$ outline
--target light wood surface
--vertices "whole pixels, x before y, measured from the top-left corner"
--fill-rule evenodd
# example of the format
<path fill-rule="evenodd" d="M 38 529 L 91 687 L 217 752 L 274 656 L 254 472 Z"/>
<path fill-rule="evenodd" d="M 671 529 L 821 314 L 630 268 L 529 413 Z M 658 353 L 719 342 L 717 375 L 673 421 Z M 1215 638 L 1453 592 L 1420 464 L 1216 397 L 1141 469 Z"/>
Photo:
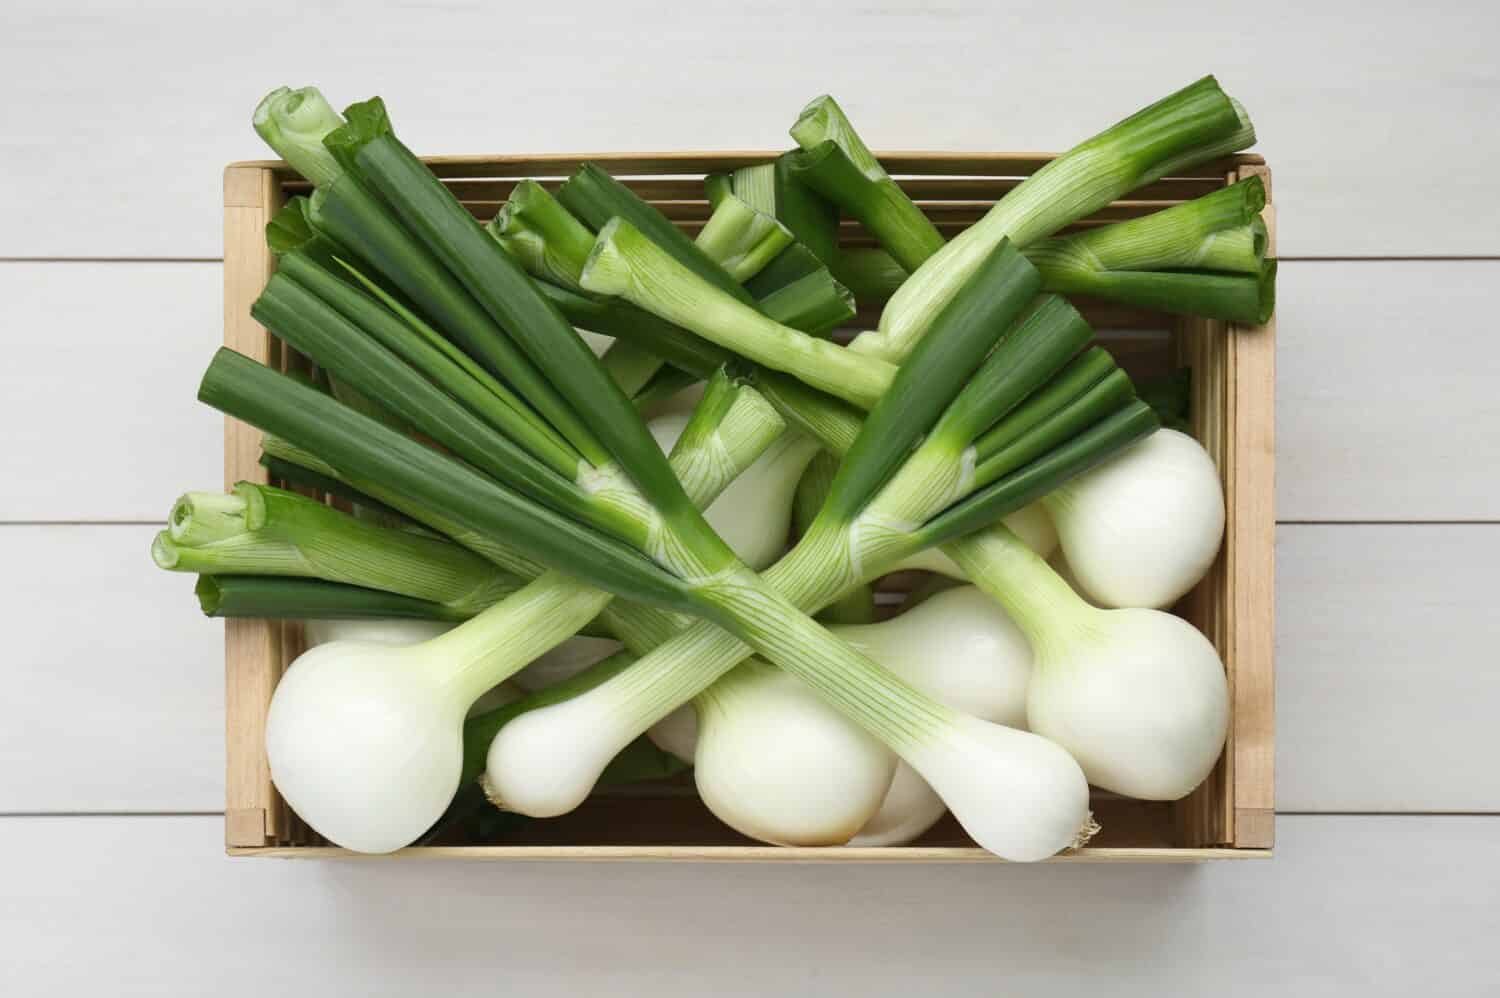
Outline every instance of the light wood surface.
<path fill-rule="evenodd" d="M 217 259 L 222 164 L 264 154 L 246 124 L 250 107 L 273 84 L 318 82 L 340 101 L 383 91 L 419 152 L 775 146 L 800 102 L 825 89 L 839 95 L 876 146 L 1054 149 L 1210 69 L 1252 109 L 1276 170 L 1284 255 L 1381 259 L 1282 262 L 1278 357 L 1277 803 L 1282 813 L 1274 861 L 1195 868 L 782 868 L 309 863 L 234 863 L 222 857 L 222 817 L 56 817 L 77 812 L 218 812 L 223 805 L 221 626 L 195 616 L 187 579 L 144 570 L 151 526 L 95 524 L 159 520 L 175 493 L 219 479 L 221 422 L 192 401 L 192 388 L 221 332 L 222 280 L 217 263 L 0 262 L 0 455 L 0 617 L 9 633 L 0 664 L 13 714 L 0 732 L 0 812 L 55 815 L 0 818 L 0 950 L 8 993 L 393 993 L 736 993 L 995 993 L 997 980 L 1033 995 L 1109 988 L 1123 994 L 1478 994 L 1500 974 L 1492 943 L 1500 817 L 1337 815 L 1323 812 L 1500 812 L 1491 566 L 1500 555 L 1500 442 L 1490 298 L 1500 274 L 1500 256 L 1500 204 L 1493 198 L 1495 6 L 1458 0 L 1433 5 L 1271 2 L 1247 9 L 1166 2 L 1115 8 L 1074 0 L 1045 5 L 696 4 L 534 6 L 276 2 L 256 5 L 17 0 L 0 9 L 0 259 Z M 482 181 L 466 196 L 487 208 L 504 190 Z"/>
<path fill-rule="evenodd" d="M 474 154 L 584 149 L 761 148 L 781 144 L 801 104 L 824 90 L 840 96 L 875 148 L 1060 150 L 1211 69 L 1256 114 L 1263 143 L 1278 150 L 1279 200 L 1300 210 L 1287 218 L 1282 250 L 1289 255 L 1500 254 L 1500 218 L 1488 166 L 1496 147 L 1493 83 L 1486 74 L 1499 33 L 1493 5 L 1466 0 L 1416 4 L 1267 0 L 1254 7 L 1168 3 L 1116 6 L 1073 0 L 1044 4 L 959 0 L 938 6 L 772 1 L 751 6 L 715 1 L 695 5 L 582 2 L 554 8 L 416 2 L 350 9 L 338 3 L 278 0 L 237 8 L 214 4 L 13 0 L 7 5 L 6 102 L 0 114 L 9 177 L 0 188 L 0 256 L 217 257 L 220 240 L 202 221 L 218 213 L 218 169 L 226 162 L 265 155 L 248 124 L 255 100 L 277 84 L 317 82 L 341 105 L 379 91 L 389 97 L 403 135 L 417 152 Z M 34 196 L 38 186 L 64 174 L 80 196 L 64 202 Z M 80 67 L 58 86 L 59 66 Z"/>
<path fill-rule="evenodd" d="M 990 995 L 1006 993 L 1073 998 L 1096 987 L 1126 998 L 1172 995 L 1478 995 L 1500 972 L 1493 933 L 1500 872 L 1487 819 L 1410 817 L 1287 817 L 1275 861 L 1185 867 L 1107 866 L 742 867 L 694 864 L 509 864 L 232 861 L 218 854 L 217 818 L 14 819 L 0 824 L 0 868 L 7 885 L 0 913 L 10 985 L 20 993 L 213 994 L 462 995 Z"/>
<path fill-rule="evenodd" d="M 1482 762 L 1500 754 L 1500 730 L 1491 720 L 1500 696 L 1500 671 L 1487 667 L 1500 636 L 1488 580 L 1500 556 L 1500 525 L 1281 525 L 1278 534 L 1277 802 L 1288 811 L 1500 811 L 1500 771 Z M 151 570 L 148 549 L 154 526 L 0 526 L 0 605 L 18 624 L 3 661 L 18 714 L 0 729 L 0 812 L 74 811 L 217 811 L 223 807 L 223 739 L 222 624 L 199 617 L 191 592 L 192 577 Z M 79 721 L 65 724 L 47 708 L 55 703 Z"/>
<path fill-rule="evenodd" d="M 1490 289 L 1500 286 L 1500 261 L 1283 262 L 1278 277 L 1281 330 L 1277 351 L 1277 514 L 1284 521 L 1500 520 L 1495 478 L 1500 462 L 1500 406 L 1500 352 L 1490 352 Z M 21 467 L 45 466 L 47 475 L 13 475 L 0 490 L 0 521 L 158 520 L 183 489 L 211 487 L 220 477 L 221 420 L 193 399 L 196 382 L 221 337 L 222 279 L 220 265 L 184 263 L 0 263 L 0 301 L 7 329 L 22 332 L 7 343 L 13 363 L 0 366 L 0 451 Z M 131 345 L 140 339 L 157 345 L 144 356 Z M 108 420 L 92 419 L 94 409 L 110 413 Z M 66 457 L 88 452 L 87 463 Z"/>

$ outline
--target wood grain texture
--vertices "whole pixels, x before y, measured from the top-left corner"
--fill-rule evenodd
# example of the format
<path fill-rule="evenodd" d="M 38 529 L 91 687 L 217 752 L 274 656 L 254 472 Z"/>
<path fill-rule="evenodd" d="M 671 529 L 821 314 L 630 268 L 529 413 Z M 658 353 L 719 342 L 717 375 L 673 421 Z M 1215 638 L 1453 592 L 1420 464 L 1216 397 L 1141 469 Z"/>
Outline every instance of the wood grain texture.
<path fill-rule="evenodd" d="M 205 980 L 224 998 L 289 993 L 384 995 L 508 993 L 532 995 L 810 995 L 993 995 L 1075 996 L 1106 981 L 1110 994 L 1130 998 L 1165 995 L 1470 995 L 1500 974 L 1492 905 L 1500 880 L 1493 819 L 1296 817 L 1283 820 L 1277 860 L 1196 867 L 1119 866 L 737 867 L 699 865 L 590 865 L 232 861 L 222 857 L 215 818 L 0 819 L 0 868 L 7 886 L 0 913 L 11 992 L 69 994 L 99 988 L 121 995 L 202 993 Z"/>
<path fill-rule="evenodd" d="M 1232 593 L 1233 736 L 1227 750 L 1229 778 L 1232 782 L 1234 843 L 1250 848 L 1271 848 L 1274 843 L 1275 805 L 1275 708 L 1274 695 L 1276 476 L 1275 418 L 1277 318 L 1274 314 L 1260 329 L 1238 329 L 1233 340 L 1234 389 L 1228 402 L 1234 409 L 1233 507 L 1229 510 L 1225 535 L 1233 537 L 1231 567 L 1235 582 Z M 1275 207 L 1267 206 L 1268 255 L 1277 252 Z M 1258 176 L 1269 186 L 1269 172 L 1263 166 L 1240 168 L 1236 179 Z"/>
<path fill-rule="evenodd" d="M 1500 261 L 1387 261 L 1358 263 L 1308 262 L 1282 265 L 1279 273 L 1278 414 L 1277 440 L 1278 514 L 1282 520 L 1500 520 L 1497 472 L 1500 467 L 1500 352 L 1493 349 L 1493 323 L 1489 315 L 1500 278 Z"/>
<path fill-rule="evenodd" d="M 156 528 L 140 526 L 4 526 L 0 528 L 0 604 L 9 636 L 0 667 L 10 717 L 0 729 L 0 812 L 79 811 L 220 811 L 223 807 L 224 765 L 223 624 L 201 617 L 193 593 L 194 576 L 155 570 L 148 549 Z"/>
<path fill-rule="evenodd" d="M 161 520 L 182 491 L 214 487 L 222 478 L 222 419 L 195 400 L 198 380 L 222 338 L 220 265 L 181 263 L 0 263 L 0 299 L 8 363 L 0 365 L 0 449 L 11 471 L 0 491 L 0 521 Z"/>
<path fill-rule="evenodd" d="M 1277 805 L 1289 811 L 1500 811 L 1500 772 L 1483 762 L 1500 754 L 1492 708 L 1500 699 L 1500 673 L 1489 667 L 1500 633 L 1489 592 L 1490 567 L 1500 559 L 1500 525 L 1282 526 L 1279 531 Z M 191 593 L 191 577 L 153 570 L 146 551 L 154 528 L 134 526 L 0 527 L 0 604 L 17 626 L 0 668 L 17 709 L 11 723 L 0 728 L 0 811 L 217 811 L 224 807 L 222 624 L 201 618 Z"/>
<path fill-rule="evenodd" d="M 226 785 L 226 845 L 257 847 L 284 835 L 289 810 L 272 789 L 270 771 L 265 755 L 265 724 L 270 701 L 290 649 L 284 648 L 285 624 L 276 620 L 242 619 L 225 621 Z M 265 226 L 281 203 L 279 185 L 271 169 L 244 166 L 227 168 L 224 175 L 224 257 L 237 263 L 223 268 L 224 346 L 266 365 L 284 368 L 281 344 L 250 316 L 250 309 L 273 272 L 273 263 L 265 242 Z M 242 480 L 265 482 L 269 478 L 259 462 L 262 434 L 258 429 L 235 418 L 224 417 L 223 480 L 227 489 Z"/>
<path fill-rule="evenodd" d="M 1277 806 L 1285 810 L 1368 811 L 1500 811 L 1500 772 L 1490 763 L 1500 756 L 1500 730 L 1493 715 L 1500 696 L 1500 676 L 1494 666 L 1500 639 L 1500 620 L 1494 609 L 1493 566 L 1500 562 L 1500 526 L 1433 525 L 1281 526 L 1278 545 Z"/>
<path fill-rule="evenodd" d="M 687 18 L 679 4 L 574 4 L 564 7 L 382 2 L 351 17 L 343 3 L 278 0 L 239 8 L 166 2 L 120 5 L 77 0 L 16 0 L 5 7 L 0 140 L 8 181 L 0 190 L 0 256 L 217 257 L 220 242 L 206 221 L 217 214 L 219 173 L 226 162 L 265 155 L 247 124 L 256 100 L 274 85 L 304 83 L 309 72 L 340 104 L 378 91 L 389 97 L 403 134 L 419 153 L 777 147 L 804 101 L 826 90 L 839 95 L 873 146 L 913 149 L 1062 149 L 1211 69 L 1251 109 L 1276 168 L 1286 217 L 1282 251 L 1290 255 L 1494 254 L 1500 251 L 1500 214 L 1486 165 L 1497 150 L 1489 63 L 1500 34 L 1494 6 L 1458 0 L 1425 5 L 1265 2 L 1255 9 L 1174 2 L 1111 8 L 1081 0 L 1045 4 L 954 2 L 940 6 L 839 3 L 698 4 Z"/>
<path fill-rule="evenodd" d="M 1278 515 L 1284 520 L 1500 520 L 1494 469 L 1500 466 L 1500 400 L 1500 353 L 1489 349 L 1490 288 L 1500 285 L 1500 261 L 1285 262 L 1281 268 L 1278 356 Z M 214 264 L 0 263 L 0 297 L 8 328 L 34 331 L 9 342 L 13 363 L 0 367 L 0 448 L 11 460 L 42 472 L 12 477 L 0 494 L 0 520 L 156 520 L 184 489 L 206 487 L 220 478 L 221 420 L 193 399 L 198 379 L 221 335 L 221 268 Z"/>

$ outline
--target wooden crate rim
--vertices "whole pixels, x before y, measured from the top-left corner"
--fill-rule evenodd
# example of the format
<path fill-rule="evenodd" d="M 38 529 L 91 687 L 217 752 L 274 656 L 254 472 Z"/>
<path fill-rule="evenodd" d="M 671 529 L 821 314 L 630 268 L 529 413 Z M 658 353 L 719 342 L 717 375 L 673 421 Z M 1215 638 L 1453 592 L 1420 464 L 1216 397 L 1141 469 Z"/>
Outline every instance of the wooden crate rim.
<path fill-rule="evenodd" d="M 1225 483 L 1229 512 L 1225 542 L 1214 572 L 1227 589 L 1212 610 L 1221 654 L 1230 669 L 1234 710 L 1229 740 L 1213 777 L 1182 803 L 1195 805 L 1178 812 L 1179 844 L 1131 844 L 1090 847 L 1061 854 L 1048 861 L 1172 863 L 1271 857 L 1274 838 L 1274 595 L 1274 508 L 1274 319 L 1257 331 L 1229 323 L 1212 405 L 1195 402 L 1195 428 L 1204 417 L 1216 421 L 1214 448 Z M 262 746 L 257 741 L 271 690 L 298 640 L 266 622 L 230 621 L 226 623 L 227 711 L 226 852 L 232 856 L 323 858 L 357 857 L 336 847 L 287 844 L 308 832 L 271 786 Z M 973 846 L 909 846 L 876 850 L 848 847 L 797 849 L 757 845 L 587 845 L 571 844 L 438 846 L 404 850 L 393 857 L 527 860 L 860 863 L 1002 862 Z M 298 175 L 280 160 L 234 162 L 225 169 L 225 343 L 265 362 L 286 361 L 273 339 L 247 314 L 249 305 L 273 267 L 262 236 L 264 225 Z M 633 181 L 686 175 L 764 161 L 781 150 L 659 153 L 546 154 L 525 156 L 446 156 L 425 158 L 445 180 L 505 180 L 528 172 L 595 160 Z M 1056 157 L 1045 153 L 881 152 L 898 176 L 1011 181 Z M 1213 180 L 1222 185 L 1257 174 L 1268 183 L 1266 217 L 1274 247 L 1275 217 L 1265 160 L 1256 154 L 1221 158 L 1165 181 Z M 251 428 L 226 419 L 226 471 L 229 481 L 262 471 L 256 460 L 258 434 Z M 463 171 L 501 167 L 513 172 L 467 173 Z M 919 172 L 934 167 L 954 167 L 948 172 Z M 997 168 L 988 173 L 973 169 L 986 163 Z"/>
<path fill-rule="evenodd" d="M 730 150 L 438 155 L 419 157 L 442 177 L 461 177 L 463 168 L 512 167 L 522 172 L 550 166 L 576 168 L 576 163 L 595 162 L 630 169 L 630 164 L 661 164 L 668 169 L 635 168 L 642 174 L 671 173 L 673 167 L 686 172 L 696 172 L 695 164 L 709 163 L 724 169 L 770 161 L 787 150 Z M 1063 153 L 1041 151 L 877 150 L 875 154 L 892 174 L 964 175 L 962 171 L 932 169 L 956 162 L 993 167 L 1013 167 L 1016 173 L 1033 172 Z M 1213 159 L 1184 172 L 1171 174 L 1161 179 L 1198 179 L 1222 177 L 1224 173 L 1246 166 L 1265 166 L 1265 159 L 1258 154 L 1239 153 Z M 225 169 L 270 169 L 281 175 L 298 176 L 283 159 L 233 161 Z M 1007 176 L 1003 173 L 975 173 L 979 176 Z"/>
<path fill-rule="evenodd" d="M 663 862 L 736 863 L 769 861 L 811 864 L 826 863 L 886 864 L 911 862 L 1016 865 L 975 847 L 790 847 L 759 845 L 741 846 L 435 846 L 403 849 L 389 854 L 371 855 L 329 846 L 226 846 L 226 855 L 290 859 L 381 860 L 471 859 L 516 861 L 567 859 L 614 862 Z M 1270 859 L 1274 851 L 1268 848 L 1206 847 L 1200 848 L 1088 847 L 1060 853 L 1041 862 L 1066 863 L 1129 862 L 1155 864 L 1231 859 Z"/>

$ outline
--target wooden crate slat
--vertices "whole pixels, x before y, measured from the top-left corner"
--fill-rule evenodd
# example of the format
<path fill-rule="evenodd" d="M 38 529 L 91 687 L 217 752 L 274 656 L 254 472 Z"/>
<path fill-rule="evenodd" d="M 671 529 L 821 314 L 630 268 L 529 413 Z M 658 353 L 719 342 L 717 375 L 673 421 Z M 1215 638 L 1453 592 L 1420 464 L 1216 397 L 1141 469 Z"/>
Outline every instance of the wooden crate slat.
<path fill-rule="evenodd" d="M 285 809 L 272 785 L 264 755 L 264 720 L 282 664 L 279 625 L 271 621 L 235 619 L 226 621 L 226 842 L 229 847 L 260 846 L 273 839 Z M 224 224 L 226 265 L 224 269 L 225 345 L 263 363 L 273 363 L 271 337 L 249 314 L 250 305 L 271 274 L 271 261 L 264 242 L 264 229 L 281 196 L 273 169 L 231 166 L 225 173 Z M 267 481 L 259 462 L 261 432 L 232 418 L 225 419 L 225 487 L 242 480 Z"/>
<path fill-rule="evenodd" d="M 422 157 L 437 176 L 445 178 L 472 177 L 566 177 L 585 163 L 595 163 L 616 175 L 675 175 L 720 172 L 771 161 L 785 150 L 736 151 L 715 152 L 567 153 L 527 155 L 463 155 Z M 963 153 L 923 151 L 875 151 L 887 171 L 894 176 L 1024 177 L 1034 173 L 1058 154 L 1045 152 L 994 153 L 981 152 Z M 1215 160 L 1174 174 L 1170 179 L 1215 179 L 1242 165 L 1261 165 L 1265 161 L 1257 155 L 1243 154 Z M 238 162 L 231 166 L 287 169 L 280 160 Z"/>
<path fill-rule="evenodd" d="M 1236 364 L 1235 415 L 1235 572 L 1231 606 L 1234 615 L 1233 654 L 1235 673 L 1233 712 L 1235 736 L 1229 755 L 1229 770 L 1233 776 L 1232 793 L 1226 796 L 1234 810 L 1234 845 L 1244 848 L 1270 848 L 1274 841 L 1274 789 L 1275 479 L 1275 316 L 1264 327 L 1234 329 L 1232 339 Z M 1236 180 L 1258 174 L 1267 185 L 1268 203 L 1263 213 L 1268 229 L 1268 255 L 1275 256 L 1275 219 L 1270 197 L 1270 173 L 1261 165 L 1245 165 L 1237 171 Z"/>

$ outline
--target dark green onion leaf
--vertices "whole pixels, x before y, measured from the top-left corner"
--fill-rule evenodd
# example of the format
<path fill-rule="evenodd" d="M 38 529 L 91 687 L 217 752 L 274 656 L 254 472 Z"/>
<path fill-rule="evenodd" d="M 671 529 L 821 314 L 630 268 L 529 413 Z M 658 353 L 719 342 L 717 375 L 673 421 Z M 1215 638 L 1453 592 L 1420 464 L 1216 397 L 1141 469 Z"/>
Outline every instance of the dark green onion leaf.
<path fill-rule="evenodd" d="M 824 513 L 837 521 L 850 521 L 905 460 L 916 442 L 929 430 L 961 386 L 972 375 L 996 341 L 1037 292 L 1041 276 L 1008 241 L 1001 242 L 935 318 L 930 330 L 900 367 L 890 387 L 870 413 L 840 468 Z"/>
<path fill-rule="evenodd" d="M 383 402 L 411 424 L 482 471 L 554 509 L 592 520 L 600 526 L 599 508 L 587 494 L 446 394 L 287 273 L 277 272 L 252 307 L 252 317 L 335 376 Z"/>
<path fill-rule="evenodd" d="M 986 485 L 1040 457 L 1130 404 L 1134 397 L 1133 386 L 1124 371 L 1115 369 L 1085 392 L 1048 412 L 1022 435 L 999 447 L 978 462 L 974 477 L 976 487 Z M 998 428 L 1005 428 L 1004 420 Z"/>
<path fill-rule="evenodd" d="M 436 602 L 340 583 L 292 577 L 202 575 L 194 588 L 203 612 L 207 617 L 283 619 L 334 619 L 401 618 L 459 622 L 468 618 L 468 613 Z"/>
<path fill-rule="evenodd" d="M 379 275 L 399 289 L 429 321 L 499 379 L 510 386 L 592 463 L 606 463 L 609 457 L 568 404 L 445 267 L 407 231 L 353 172 L 345 172 L 333 183 L 318 188 L 311 201 L 311 218 L 314 225 L 367 264 L 366 271 Z M 329 141 L 342 135 L 336 129 Z"/>
<path fill-rule="evenodd" d="M 617 595 L 685 612 L 702 612 L 689 587 L 633 549 L 555 513 L 507 489 L 463 463 L 386 428 L 322 394 L 226 348 L 219 349 L 205 374 L 197 397 L 206 404 L 306 450 L 353 480 L 381 481 L 383 487 L 440 515 L 446 521 L 520 550 L 529 557 Z"/>
<path fill-rule="evenodd" d="M 954 441 L 957 446 L 968 446 L 982 433 L 1061 370 L 1093 338 L 1093 331 L 1074 307 L 1056 295 L 1039 295 L 1028 313 L 1006 335 L 1002 345 L 992 353 L 947 408 L 932 433 Z"/>
<path fill-rule="evenodd" d="M 354 157 L 359 168 L 417 237 L 436 254 L 499 325 L 508 332 L 567 399 L 587 400 L 590 428 L 651 503 L 699 557 L 716 562 L 733 557 L 682 490 L 681 484 L 629 401 L 560 312 L 538 290 L 535 283 L 490 236 L 425 165 L 389 133 L 365 143 Z"/>
<path fill-rule="evenodd" d="M 710 283 L 747 304 L 754 304 L 751 295 L 722 268 L 697 247 L 687 235 L 660 212 L 595 164 L 584 164 L 557 192 L 557 200 L 596 233 L 615 217 L 623 217 L 681 263 Z"/>
<path fill-rule="evenodd" d="M 1053 491 L 1067 481 L 1106 460 L 1128 445 L 1160 428 L 1159 420 L 1148 405 L 1135 401 L 1061 446 L 973 494 L 955 506 L 933 518 L 911 535 L 915 550 L 937 545 L 991 525 L 1005 516 Z"/>

